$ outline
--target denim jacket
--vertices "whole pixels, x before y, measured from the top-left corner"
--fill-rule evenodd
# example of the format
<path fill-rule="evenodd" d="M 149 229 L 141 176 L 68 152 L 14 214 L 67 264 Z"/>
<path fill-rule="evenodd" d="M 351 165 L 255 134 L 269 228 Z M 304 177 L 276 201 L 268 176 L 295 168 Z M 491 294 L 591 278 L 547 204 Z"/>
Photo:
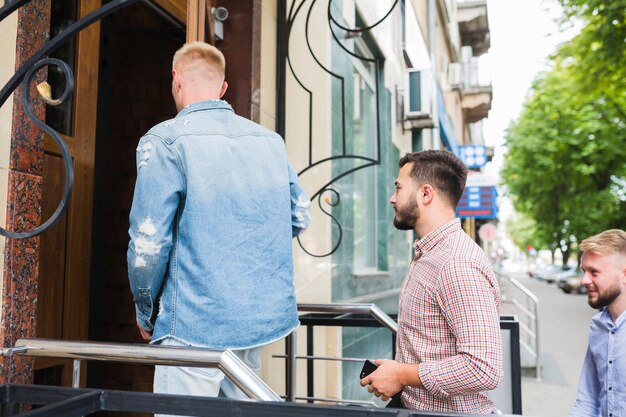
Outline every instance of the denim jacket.
<path fill-rule="evenodd" d="M 187 106 L 173 119 L 157 125 L 141 138 L 137 150 L 137 177 L 130 219 L 128 259 L 129 278 L 136 309 L 137 324 L 152 333 L 152 344 L 169 337 L 188 344 L 216 349 L 242 349 L 266 344 L 284 337 L 298 326 L 293 274 L 292 239 L 308 226 L 310 202 L 298 182 L 297 175 L 288 160 L 283 140 L 277 134 L 235 114 L 225 101 L 204 101 Z"/>

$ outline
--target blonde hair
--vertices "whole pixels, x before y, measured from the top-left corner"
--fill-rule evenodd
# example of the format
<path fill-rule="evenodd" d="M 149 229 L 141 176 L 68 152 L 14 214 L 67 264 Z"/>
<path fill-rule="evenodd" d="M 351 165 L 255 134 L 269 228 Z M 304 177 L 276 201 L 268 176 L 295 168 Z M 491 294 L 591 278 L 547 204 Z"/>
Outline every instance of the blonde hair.
<path fill-rule="evenodd" d="M 216 47 L 203 42 L 195 41 L 184 44 L 181 48 L 177 50 L 173 57 L 172 68 L 176 69 L 187 75 L 200 78 L 209 79 L 216 81 L 223 82 L 225 77 L 225 59 L 223 54 Z"/>
<path fill-rule="evenodd" d="M 601 255 L 606 255 L 616 253 L 626 255 L 626 232 L 619 229 L 610 229 L 585 239 L 581 243 L 579 247 L 584 252 L 592 252 Z"/>

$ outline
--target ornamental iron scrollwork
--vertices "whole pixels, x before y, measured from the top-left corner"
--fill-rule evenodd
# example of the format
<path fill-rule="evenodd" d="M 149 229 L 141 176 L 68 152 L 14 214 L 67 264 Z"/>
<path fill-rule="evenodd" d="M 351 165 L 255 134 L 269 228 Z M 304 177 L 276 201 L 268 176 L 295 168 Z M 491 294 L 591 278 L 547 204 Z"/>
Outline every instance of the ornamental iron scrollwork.
<path fill-rule="evenodd" d="M 29 88 L 31 81 L 39 69 L 45 66 L 53 65 L 59 67 L 65 76 L 65 89 L 59 98 L 50 97 L 50 86 L 46 83 L 41 83 L 37 87 L 41 97 L 47 105 L 57 106 L 65 102 L 72 94 L 74 83 L 74 79 L 72 71 L 68 64 L 56 58 L 49 58 L 49 55 L 70 38 L 85 28 L 119 10 L 137 2 L 141 0 L 113 0 L 74 22 L 48 42 L 39 50 L 35 52 L 27 62 L 22 65 L 0 91 L 0 108 L 2 106 L 22 81 L 22 87 L 21 104 L 26 115 L 41 129 L 49 135 L 59 147 L 64 162 L 65 178 L 63 194 L 57 208 L 48 220 L 31 230 L 23 232 L 13 232 L 0 227 L 0 235 L 11 238 L 21 239 L 37 236 L 51 227 L 58 221 L 65 210 L 71 196 L 74 180 L 74 174 L 72 158 L 68 148 L 59 133 L 35 116 L 32 110 Z M 8 16 L 19 8 L 31 2 L 31 0 L 6 1 L 4 6 L 0 8 L 0 23 Z"/>
<path fill-rule="evenodd" d="M 375 70 L 375 95 L 376 149 L 374 157 L 349 153 L 346 132 L 346 89 L 344 76 L 333 71 L 323 64 L 312 48 L 310 39 L 319 35 L 319 31 L 312 33 L 314 28 L 319 27 L 312 20 L 313 8 L 322 1 L 293 0 L 287 9 L 286 2 L 279 2 L 279 58 L 277 75 L 280 93 L 277 110 L 278 116 L 277 130 L 285 137 L 285 114 L 288 110 L 286 104 L 286 72 L 285 63 L 295 81 L 308 97 L 308 165 L 298 172 L 299 176 L 324 163 L 343 160 L 351 160 L 359 165 L 332 174 L 330 181 L 320 186 L 311 196 L 311 201 L 317 198 L 320 210 L 331 219 L 338 229 L 337 242 L 333 244 L 331 250 L 323 254 L 315 254 L 306 249 L 298 237 L 298 242 L 305 253 L 315 257 L 325 257 L 333 254 L 339 247 L 343 234 L 342 226 L 336 217 L 322 207 L 322 201 L 332 208 L 340 204 L 339 192 L 330 186 L 356 171 L 381 164 L 380 88 L 380 59 L 360 55 L 346 47 L 340 38 L 346 39 L 369 32 L 387 19 L 400 1 L 395 0 L 383 16 L 372 24 L 364 27 L 350 27 L 344 24 L 332 14 L 332 0 L 327 0 L 326 22 L 333 40 L 344 52 L 356 59 L 372 64 Z M 314 141 L 313 128 L 314 108 L 313 104 L 314 88 L 307 85 L 302 74 L 298 74 L 293 64 L 290 52 L 290 40 L 297 19 L 304 19 L 304 35 L 308 51 L 313 60 L 320 69 L 338 82 L 340 86 L 341 105 L 341 153 L 313 160 Z M 335 200 L 322 199 L 322 195 L 330 191 L 335 196 Z"/>
<path fill-rule="evenodd" d="M 335 189 L 331 188 L 327 188 L 323 190 L 316 194 L 318 202 L 318 206 L 322 212 L 331 218 L 333 222 L 337 225 L 338 231 L 338 236 L 337 241 L 334 246 L 329 253 L 320 255 L 313 253 L 306 249 L 300 240 L 299 235 L 297 238 L 302 250 L 310 256 L 319 258 L 328 256 L 337 250 L 342 240 L 343 235 L 343 231 L 342 227 L 337 218 L 333 216 L 330 212 L 326 211 L 322 205 L 322 198 L 325 193 L 331 193 L 334 197 L 326 196 L 323 201 L 331 207 L 331 208 L 337 206 L 340 202 L 340 195 Z"/>

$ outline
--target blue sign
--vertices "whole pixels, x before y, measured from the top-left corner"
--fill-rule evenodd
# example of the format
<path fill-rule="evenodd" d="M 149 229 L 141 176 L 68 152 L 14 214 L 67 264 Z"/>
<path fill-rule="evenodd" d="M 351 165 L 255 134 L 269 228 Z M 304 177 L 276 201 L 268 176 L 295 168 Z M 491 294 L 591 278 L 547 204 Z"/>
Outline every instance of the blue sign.
<path fill-rule="evenodd" d="M 462 218 L 473 218 L 492 219 L 497 218 L 497 191 L 495 186 L 483 186 L 479 187 L 471 186 L 465 188 L 464 192 L 457 206 L 456 213 L 457 217 Z"/>
<path fill-rule="evenodd" d="M 479 168 L 485 165 L 488 159 L 487 154 L 486 146 L 482 145 L 465 145 L 463 146 L 458 146 L 456 149 L 456 153 L 459 158 L 463 161 L 468 168 Z"/>

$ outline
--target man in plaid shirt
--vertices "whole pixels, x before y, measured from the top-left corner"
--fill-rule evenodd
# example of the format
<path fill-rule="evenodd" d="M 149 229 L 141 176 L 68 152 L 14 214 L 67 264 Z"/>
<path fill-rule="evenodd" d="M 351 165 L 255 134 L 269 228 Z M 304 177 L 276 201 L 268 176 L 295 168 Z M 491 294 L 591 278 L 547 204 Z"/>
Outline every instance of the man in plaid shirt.
<path fill-rule="evenodd" d="M 400 161 L 400 171 L 396 181 L 396 190 L 390 199 L 395 211 L 394 225 L 400 230 L 414 230 L 420 238 L 414 242 L 415 254 L 403 283 L 399 299 L 397 346 L 397 360 L 380 359 L 375 361 L 379 368 L 361 380 L 361 384 L 384 400 L 402 391 L 401 399 L 403 407 L 427 411 L 486 414 L 494 412 L 494 405 L 486 392 L 497 387 L 502 375 L 501 341 L 498 310 L 500 302 L 499 289 L 495 274 L 483 251 L 461 228 L 460 220 L 455 218 L 455 210 L 464 190 L 468 170 L 458 158 L 448 151 L 429 150 L 405 155 Z"/>

